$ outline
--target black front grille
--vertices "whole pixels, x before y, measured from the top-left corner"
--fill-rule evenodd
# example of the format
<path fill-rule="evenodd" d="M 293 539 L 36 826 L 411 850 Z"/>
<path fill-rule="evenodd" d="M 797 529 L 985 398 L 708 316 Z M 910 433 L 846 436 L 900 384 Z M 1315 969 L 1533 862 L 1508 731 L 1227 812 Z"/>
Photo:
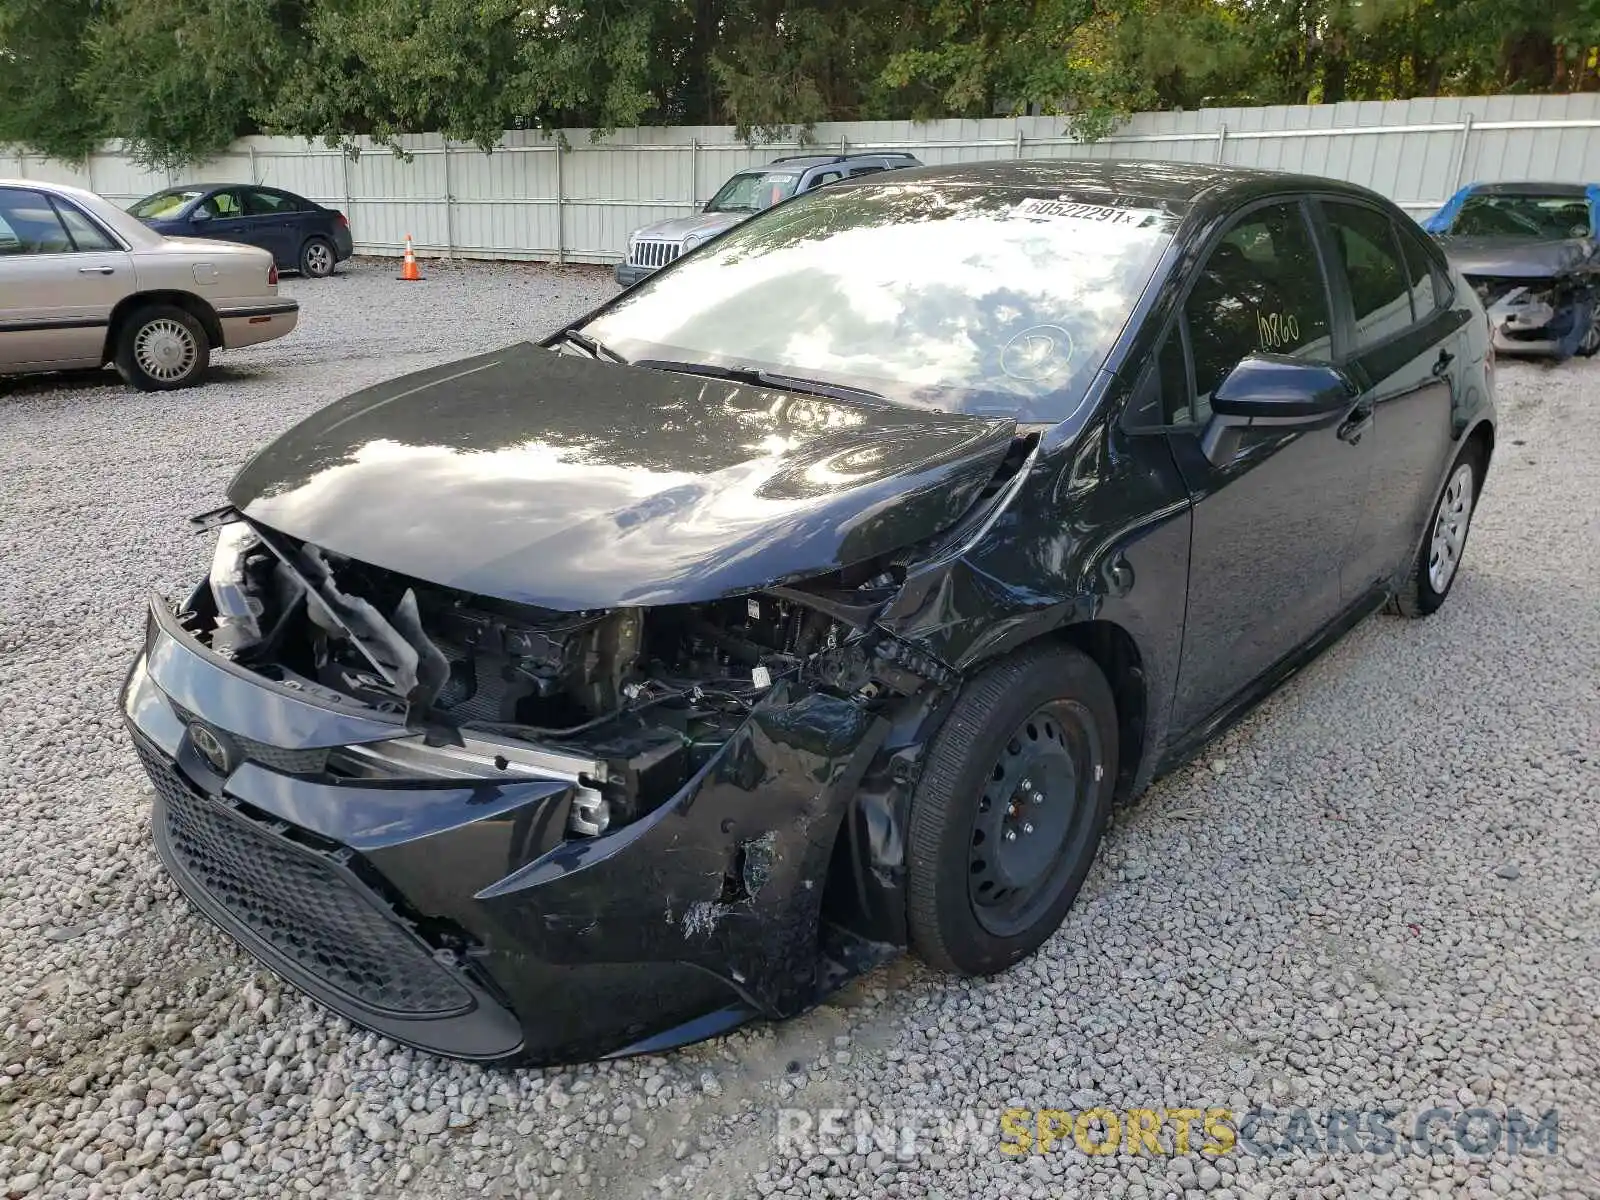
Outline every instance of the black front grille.
<path fill-rule="evenodd" d="M 325 770 L 330 753 L 329 748 L 292 749 L 270 745 L 229 731 L 226 736 L 237 746 L 244 759 L 281 773 L 303 775 L 320 774 Z M 171 701 L 176 716 L 187 725 L 196 720 L 196 714 Z"/>
<path fill-rule="evenodd" d="M 339 861 L 285 838 L 286 825 L 274 829 L 231 808 L 198 795 L 160 753 L 136 742 L 140 758 L 163 802 L 156 817 L 163 823 L 164 840 L 179 868 L 208 899 L 261 942 L 269 962 L 274 954 L 367 1009 L 408 1018 L 441 1017 L 467 1011 L 473 1004 L 470 994 L 437 963 L 423 944 L 382 907 L 382 902 Z"/>

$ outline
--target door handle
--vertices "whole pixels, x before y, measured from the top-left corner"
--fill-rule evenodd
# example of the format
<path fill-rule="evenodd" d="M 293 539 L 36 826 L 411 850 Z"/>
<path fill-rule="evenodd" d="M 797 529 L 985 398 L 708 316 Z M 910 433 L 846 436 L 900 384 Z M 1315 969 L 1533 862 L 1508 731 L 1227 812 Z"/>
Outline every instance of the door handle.
<path fill-rule="evenodd" d="M 1442 376 L 1454 360 L 1454 355 L 1446 349 L 1441 349 L 1439 354 L 1432 368 L 1433 375 L 1437 377 Z"/>
<path fill-rule="evenodd" d="M 86 267 L 78 269 L 80 274 L 97 274 L 105 276 L 111 275 L 115 273 L 115 268 L 110 266 L 100 266 L 96 267 Z"/>
<path fill-rule="evenodd" d="M 1353 445 L 1358 444 L 1362 436 L 1373 426 L 1373 406 L 1370 400 L 1364 400 L 1353 409 L 1346 419 L 1336 430 L 1339 439 Z"/>

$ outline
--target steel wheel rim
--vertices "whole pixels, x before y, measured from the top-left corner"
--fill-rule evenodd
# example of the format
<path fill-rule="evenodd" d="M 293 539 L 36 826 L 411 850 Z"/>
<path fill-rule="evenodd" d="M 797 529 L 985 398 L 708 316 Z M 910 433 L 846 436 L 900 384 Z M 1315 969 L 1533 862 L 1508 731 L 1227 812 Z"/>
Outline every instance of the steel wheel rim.
<path fill-rule="evenodd" d="M 1473 509 L 1473 478 L 1471 466 L 1463 462 L 1452 474 L 1441 498 L 1433 532 L 1428 563 L 1428 579 L 1435 593 L 1442 595 L 1449 586 L 1459 566 Z"/>
<path fill-rule="evenodd" d="M 324 275 L 331 271 L 332 265 L 332 256 L 330 250 L 324 245 L 317 243 L 309 246 L 306 253 L 309 272 L 314 275 Z"/>
<path fill-rule="evenodd" d="M 1094 789 L 1103 771 L 1100 741 L 1085 711 L 1073 701 L 1058 701 L 1040 707 L 1018 726 L 1002 747 L 979 796 L 968 846 L 968 898 L 977 921 L 993 936 L 1014 936 L 1031 927 L 1055 901 L 1093 831 Z"/>
<path fill-rule="evenodd" d="M 167 318 L 160 318 L 146 324 L 139 329 L 134 341 L 134 359 L 141 370 L 150 377 L 163 382 L 173 382 L 181 379 L 192 370 L 198 357 L 198 347 L 192 333 L 180 322 Z"/>

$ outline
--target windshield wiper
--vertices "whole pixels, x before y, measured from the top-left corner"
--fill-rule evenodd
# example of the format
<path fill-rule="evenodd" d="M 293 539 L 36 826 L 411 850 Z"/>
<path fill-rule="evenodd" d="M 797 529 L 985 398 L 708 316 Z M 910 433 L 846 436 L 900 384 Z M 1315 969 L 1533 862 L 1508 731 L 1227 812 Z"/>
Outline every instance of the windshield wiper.
<path fill-rule="evenodd" d="M 763 370 L 725 367 L 713 364 L 657 359 L 639 359 L 632 365 L 670 372 L 704 376 L 770 387 L 781 390 L 884 406 L 892 403 L 883 394 L 870 390 L 824 380 L 812 379 Z"/>
<path fill-rule="evenodd" d="M 592 337 L 570 328 L 560 335 L 562 339 L 586 351 L 594 358 L 625 365 L 628 361 L 619 353 Z"/>

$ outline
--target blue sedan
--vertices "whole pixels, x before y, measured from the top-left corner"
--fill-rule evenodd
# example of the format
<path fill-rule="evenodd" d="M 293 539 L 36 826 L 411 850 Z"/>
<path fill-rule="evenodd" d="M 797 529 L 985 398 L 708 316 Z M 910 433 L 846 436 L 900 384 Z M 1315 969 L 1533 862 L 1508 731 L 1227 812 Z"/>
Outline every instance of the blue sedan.
<path fill-rule="evenodd" d="M 343 213 L 281 189 L 256 185 L 212 184 L 169 188 L 142 199 L 127 210 L 162 235 L 198 237 L 249 244 L 271 251 L 280 269 L 297 270 L 307 276 L 324 278 L 353 253 L 353 239 L 348 220 Z"/>

